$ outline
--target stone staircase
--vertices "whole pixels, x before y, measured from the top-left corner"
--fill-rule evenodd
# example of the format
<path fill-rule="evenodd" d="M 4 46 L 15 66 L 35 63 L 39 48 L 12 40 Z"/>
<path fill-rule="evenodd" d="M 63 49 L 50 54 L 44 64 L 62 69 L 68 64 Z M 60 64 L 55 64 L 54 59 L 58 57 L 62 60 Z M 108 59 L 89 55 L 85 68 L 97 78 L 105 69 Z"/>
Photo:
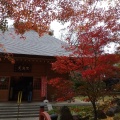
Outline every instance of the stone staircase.
<path fill-rule="evenodd" d="M 40 104 L 28 103 L 21 104 L 19 107 L 18 105 L 14 103 L 15 104 L 12 103 L 10 104 L 0 104 L 0 119 L 9 118 L 19 118 L 34 117 L 39 117 L 39 114 Z"/>

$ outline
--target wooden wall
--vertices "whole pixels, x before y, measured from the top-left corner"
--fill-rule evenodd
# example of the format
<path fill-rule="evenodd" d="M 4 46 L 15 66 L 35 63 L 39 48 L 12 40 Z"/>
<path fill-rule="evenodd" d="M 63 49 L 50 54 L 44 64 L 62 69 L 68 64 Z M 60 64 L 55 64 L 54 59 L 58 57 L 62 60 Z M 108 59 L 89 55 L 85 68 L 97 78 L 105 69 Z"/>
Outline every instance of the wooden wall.
<path fill-rule="evenodd" d="M 21 77 L 21 76 L 28 77 L 33 77 L 33 81 L 35 77 L 36 78 L 39 77 L 41 78 L 43 76 L 47 76 L 48 80 L 49 79 L 53 77 L 57 76 L 57 74 L 51 70 L 51 61 L 47 60 L 49 61 L 42 59 L 43 60 L 38 60 L 37 58 L 33 60 L 32 58 L 32 60 L 27 58 L 27 61 L 25 58 L 22 60 L 17 59 L 16 61 L 23 62 L 29 62 L 31 65 L 31 72 L 15 72 L 14 69 L 14 64 L 11 64 L 10 61 L 4 60 L 3 59 L 0 63 L 0 76 L 6 76 L 10 77 L 9 83 L 10 81 L 12 76 L 16 76 Z M 0 101 L 8 101 L 9 99 L 8 100 L 9 96 L 9 86 L 8 89 L 5 90 L 1 89 L 0 90 Z M 43 99 L 40 96 L 40 90 L 33 90 L 33 100 L 35 101 L 39 101 Z M 53 91 L 52 91 L 48 89 L 48 94 L 52 94 Z M 49 97 L 51 97 L 51 95 L 47 95 L 49 98 L 47 99 L 52 99 Z M 5 95 L 2 95 L 3 94 Z"/>

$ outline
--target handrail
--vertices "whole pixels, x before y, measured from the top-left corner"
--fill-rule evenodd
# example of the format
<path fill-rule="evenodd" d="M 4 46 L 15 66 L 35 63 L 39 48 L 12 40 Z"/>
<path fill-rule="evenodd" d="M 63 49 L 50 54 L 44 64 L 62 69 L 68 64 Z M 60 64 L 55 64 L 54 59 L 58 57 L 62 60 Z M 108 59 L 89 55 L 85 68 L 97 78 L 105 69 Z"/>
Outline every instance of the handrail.
<path fill-rule="evenodd" d="M 19 91 L 18 94 L 18 98 L 17 102 L 20 106 L 21 103 L 22 97 L 22 91 Z"/>
<path fill-rule="evenodd" d="M 22 91 L 19 91 L 18 94 L 18 101 L 17 99 L 18 107 L 18 113 L 17 120 L 18 120 L 19 116 L 19 108 L 21 103 L 22 97 Z"/>

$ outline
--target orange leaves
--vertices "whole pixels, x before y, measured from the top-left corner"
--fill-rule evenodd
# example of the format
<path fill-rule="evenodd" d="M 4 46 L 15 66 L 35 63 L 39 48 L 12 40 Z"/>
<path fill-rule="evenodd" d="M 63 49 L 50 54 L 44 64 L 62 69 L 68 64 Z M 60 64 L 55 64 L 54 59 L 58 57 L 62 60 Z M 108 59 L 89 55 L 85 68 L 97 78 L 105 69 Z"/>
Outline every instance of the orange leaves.
<path fill-rule="evenodd" d="M 37 32 L 40 36 L 47 32 L 48 32 L 49 27 L 48 23 L 51 21 L 49 16 L 48 15 L 48 11 L 46 11 L 47 6 L 46 3 L 46 2 L 39 1 L 39 3 L 38 5 L 38 1 L 35 0 L 35 1 L 28 2 L 28 0 L 25 0 L 21 2 L 17 1 L 16 3 L 17 5 L 15 8 L 16 11 L 14 11 L 14 16 L 12 16 L 15 21 L 14 24 L 15 30 L 16 28 L 16 33 L 21 34 L 22 34 L 26 31 L 33 30 Z M 19 9 L 17 8 L 18 6 L 19 8 Z"/>
<path fill-rule="evenodd" d="M 16 33 L 20 34 L 18 33 L 23 34 L 25 33 L 25 31 L 33 30 L 37 32 L 38 32 L 39 35 L 41 35 L 46 32 L 48 31 L 48 27 L 46 26 L 40 25 L 36 25 L 38 24 L 34 23 L 27 21 L 29 22 L 18 22 L 14 24 L 15 30 L 16 28 Z"/>
<path fill-rule="evenodd" d="M 12 64 L 15 64 L 15 60 L 11 54 L 7 53 L 6 55 L 5 53 L 5 58 L 9 60 Z"/>
<path fill-rule="evenodd" d="M 59 16 L 59 20 L 67 22 L 65 21 L 68 21 L 72 14 L 73 16 L 74 14 L 74 10 L 69 6 L 64 7 L 66 6 L 62 6 L 63 11 L 62 12 Z"/>
<path fill-rule="evenodd" d="M 7 59 L 13 64 L 15 63 L 15 61 L 12 54 L 8 53 L 7 52 L 7 51 L 3 44 L 0 44 L 0 48 L 3 52 L 4 54 L 4 58 Z M 2 60 L 0 57 L 0 62 Z"/>
<path fill-rule="evenodd" d="M 51 1 L 45 0 L 39 1 L 41 0 L 31 0 L 33 1 L 25 0 L 1 0 L 0 2 L 0 6 L 3 8 L 0 8 L 1 14 L 0 20 L 1 19 L 5 18 L 5 19 L 10 17 L 10 19 L 14 20 L 14 25 L 16 29 L 16 32 L 22 34 L 26 31 L 31 30 L 35 30 L 40 36 L 47 32 L 48 32 L 50 23 L 53 19 L 55 16 L 54 12 L 53 12 L 51 7 L 50 6 L 50 2 L 53 2 Z"/>
<path fill-rule="evenodd" d="M 24 34 L 24 33 L 26 30 L 25 31 L 26 27 L 25 29 L 25 24 L 21 22 L 22 23 L 15 23 L 14 26 L 16 30 L 16 33 Z"/>
<path fill-rule="evenodd" d="M 74 16 L 74 9 L 71 3 L 73 2 L 69 1 L 59 1 L 58 6 L 59 4 L 60 9 L 58 13 L 57 19 L 61 21 L 64 21 L 65 22 L 70 20 L 68 19 L 72 17 L 70 16 Z"/>
<path fill-rule="evenodd" d="M 0 49 L 2 46 L 2 49 L 4 45 L 2 44 L 0 44 Z"/>

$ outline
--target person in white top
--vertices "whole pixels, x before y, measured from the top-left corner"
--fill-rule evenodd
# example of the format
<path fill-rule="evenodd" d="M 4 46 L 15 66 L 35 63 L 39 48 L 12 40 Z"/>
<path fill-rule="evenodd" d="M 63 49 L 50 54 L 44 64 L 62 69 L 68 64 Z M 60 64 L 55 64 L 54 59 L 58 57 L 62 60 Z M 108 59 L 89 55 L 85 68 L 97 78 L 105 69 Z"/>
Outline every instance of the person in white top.
<path fill-rule="evenodd" d="M 49 102 L 46 98 L 46 96 L 43 101 L 45 103 L 49 103 Z"/>

